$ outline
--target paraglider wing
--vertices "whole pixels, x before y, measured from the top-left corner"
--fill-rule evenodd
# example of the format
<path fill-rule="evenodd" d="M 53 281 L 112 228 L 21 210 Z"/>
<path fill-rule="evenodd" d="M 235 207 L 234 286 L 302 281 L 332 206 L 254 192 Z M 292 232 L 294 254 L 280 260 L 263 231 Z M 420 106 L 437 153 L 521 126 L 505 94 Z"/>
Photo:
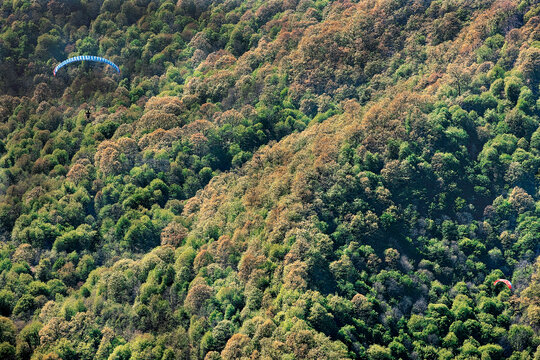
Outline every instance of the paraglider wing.
<path fill-rule="evenodd" d="M 104 63 L 109 65 L 115 69 L 120 74 L 120 70 L 118 66 L 111 61 L 107 59 L 101 57 L 88 55 L 83 55 L 85 56 L 78 56 L 70 58 L 66 60 L 65 60 L 56 66 L 53 71 L 54 76 L 56 76 L 57 71 L 61 68 L 68 64 L 73 62 L 84 61 L 91 61 Z"/>
<path fill-rule="evenodd" d="M 512 289 L 512 285 L 510 281 L 505 279 L 499 279 L 497 280 L 492 284 L 495 285 L 500 282 L 504 283 L 511 291 Z"/>

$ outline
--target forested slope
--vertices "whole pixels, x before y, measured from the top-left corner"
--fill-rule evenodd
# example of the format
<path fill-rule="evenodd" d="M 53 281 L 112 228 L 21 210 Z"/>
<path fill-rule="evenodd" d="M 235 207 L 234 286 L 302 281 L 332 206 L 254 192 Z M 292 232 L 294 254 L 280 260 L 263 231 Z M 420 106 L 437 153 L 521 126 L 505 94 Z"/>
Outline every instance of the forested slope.
<path fill-rule="evenodd" d="M 2 1 L 0 13 L 0 358 L 27 359 L 540 359 L 540 128 L 540 5 L 535 1 L 312 1 L 158 0 L 102 1 L 18 1 Z M 65 58 L 79 55 L 101 55 L 120 65 L 121 75 L 102 65 L 80 63 L 67 66 L 53 76 L 52 69 Z M 512 280 L 513 290 L 492 283 L 500 277 Z"/>

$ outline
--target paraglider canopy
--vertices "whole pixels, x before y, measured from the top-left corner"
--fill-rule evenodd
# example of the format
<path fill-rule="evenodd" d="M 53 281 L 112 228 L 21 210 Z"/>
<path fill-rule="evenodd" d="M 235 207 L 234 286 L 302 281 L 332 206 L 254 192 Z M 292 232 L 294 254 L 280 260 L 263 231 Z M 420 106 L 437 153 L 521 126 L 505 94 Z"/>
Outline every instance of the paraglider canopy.
<path fill-rule="evenodd" d="M 499 279 L 497 280 L 492 284 L 495 285 L 500 282 L 506 284 L 507 287 L 511 290 L 512 290 L 512 285 L 510 281 L 506 279 Z"/>
<path fill-rule="evenodd" d="M 88 55 L 84 55 L 82 56 L 78 56 L 70 58 L 66 60 L 65 60 L 56 66 L 53 71 L 54 76 L 56 76 L 57 71 L 61 68 L 68 64 L 73 62 L 84 61 L 88 61 L 99 62 L 107 64 L 114 68 L 118 73 L 120 73 L 120 69 L 119 68 L 116 64 L 109 60 L 101 57 Z"/>

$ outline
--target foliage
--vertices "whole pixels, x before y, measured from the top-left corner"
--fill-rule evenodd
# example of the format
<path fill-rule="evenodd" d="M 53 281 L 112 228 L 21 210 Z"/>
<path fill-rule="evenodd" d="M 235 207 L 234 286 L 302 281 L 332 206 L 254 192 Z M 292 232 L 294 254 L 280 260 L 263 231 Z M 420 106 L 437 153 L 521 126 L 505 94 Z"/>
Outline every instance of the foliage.
<path fill-rule="evenodd" d="M 530 359 L 539 355 L 540 152 L 540 52 L 538 29 L 540 6 L 533 1 L 249 1 L 167 0 L 45 1 L 3 1 L 0 12 L 0 358 L 35 359 Z M 121 66 L 121 75 L 95 64 L 78 63 L 53 77 L 52 68 L 67 57 L 88 54 L 105 56 Z M 512 280 L 513 290 L 492 284 L 498 277 Z"/>

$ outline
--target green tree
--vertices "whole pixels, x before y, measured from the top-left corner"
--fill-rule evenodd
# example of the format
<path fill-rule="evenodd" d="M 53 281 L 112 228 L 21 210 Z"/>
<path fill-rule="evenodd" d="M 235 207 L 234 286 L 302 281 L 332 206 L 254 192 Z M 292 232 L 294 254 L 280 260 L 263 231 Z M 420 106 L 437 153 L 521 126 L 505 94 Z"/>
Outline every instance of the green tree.
<path fill-rule="evenodd" d="M 109 356 L 108 360 L 130 360 L 132 354 L 131 349 L 129 344 L 124 344 L 126 345 L 121 345 L 115 348 L 111 355 Z"/>
<path fill-rule="evenodd" d="M 12 321 L 8 318 L 1 316 L 0 317 L 0 343 L 4 343 L 5 342 L 10 344 L 15 345 L 16 333 L 16 329 Z"/>
<path fill-rule="evenodd" d="M 87 36 L 86 38 L 80 39 L 76 41 L 76 47 L 79 53 L 79 55 L 93 55 L 97 53 L 98 51 L 98 46 L 97 42 L 93 37 Z"/>
<path fill-rule="evenodd" d="M 506 98 L 514 104 L 516 104 L 519 98 L 521 90 L 522 85 L 521 81 L 518 78 L 513 77 L 505 79 L 505 84 L 504 91 Z"/>
<path fill-rule="evenodd" d="M 221 320 L 212 330 L 212 335 L 214 342 L 214 350 L 222 350 L 225 345 L 234 332 L 234 327 L 232 322 L 228 320 Z"/>
<path fill-rule="evenodd" d="M 33 296 L 29 294 L 24 294 L 17 302 L 13 310 L 13 315 L 17 316 L 18 317 L 25 318 L 29 317 L 34 310 L 36 305 L 35 300 Z"/>
<path fill-rule="evenodd" d="M 368 359 L 371 360 L 381 360 L 392 359 L 391 353 L 389 349 L 385 347 L 381 346 L 377 344 L 374 344 L 370 345 L 367 351 Z"/>
<path fill-rule="evenodd" d="M 131 224 L 125 234 L 124 239 L 129 247 L 134 250 L 140 251 L 147 250 L 158 245 L 159 245 L 159 233 L 152 222 L 148 216 L 144 215 L 139 219 L 133 220 Z"/>
<path fill-rule="evenodd" d="M 6 316 L 10 315 L 14 305 L 13 305 L 15 297 L 15 294 L 11 291 L 7 289 L 3 289 L 1 290 L 0 291 L 0 315 Z"/>
<path fill-rule="evenodd" d="M 0 358 L 5 359 L 15 359 L 16 353 L 16 348 L 12 345 L 6 342 L 2 342 L 1 344 L 0 342 Z"/>
<path fill-rule="evenodd" d="M 513 324 L 510 328 L 508 332 L 508 339 L 511 345 L 515 350 L 520 351 L 527 349 L 532 343 L 532 340 L 534 336 L 534 332 L 530 326 L 525 325 Z"/>
<path fill-rule="evenodd" d="M 44 325 L 39 322 L 31 322 L 23 328 L 17 336 L 17 341 L 16 350 L 17 356 L 21 359 L 30 359 L 33 352 L 40 344 L 40 339 L 39 332 Z"/>

